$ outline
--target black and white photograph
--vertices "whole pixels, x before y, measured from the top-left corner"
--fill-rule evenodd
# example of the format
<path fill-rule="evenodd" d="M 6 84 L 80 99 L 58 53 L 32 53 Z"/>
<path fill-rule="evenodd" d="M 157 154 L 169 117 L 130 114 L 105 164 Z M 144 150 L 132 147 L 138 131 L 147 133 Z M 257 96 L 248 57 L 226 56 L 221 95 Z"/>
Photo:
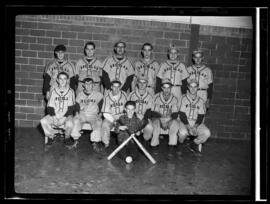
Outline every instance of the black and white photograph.
<path fill-rule="evenodd" d="M 123 14 L 109 14 L 101 12 L 88 13 L 57 12 L 45 14 L 19 13 L 7 22 L 13 22 L 10 29 L 15 32 L 5 36 L 14 35 L 13 44 L 9 49 L 8 60 L 14 75 L 6 89 L 13 98 L 7 97 L 6 101 L 9 117 L 7 142 L 9 157 L 13 158 L 7 167 L 9 171 L 6 181 L 6 191 L 11 190 L 8 197 L 29 198 L 109 199 L 136 198 L 156 200 L 160 198 L 186 200 L 217 199 L 255 200 L 255 192 L 258 188 L 255 183 L 264 179 L 256 177 L 256 173 L 257 131 L 256 119 L 258 78 L 256 54 L 257 48 L 256 40 L 259 9 L 253 8 L 238 8 L 239 13 L 221 8 L 223 15 L 218 14 L 219 8 L 204 12 L 183 12 L 177 7 L 171 12 L 158 14 L 144 11 L 143 15 Z"/>

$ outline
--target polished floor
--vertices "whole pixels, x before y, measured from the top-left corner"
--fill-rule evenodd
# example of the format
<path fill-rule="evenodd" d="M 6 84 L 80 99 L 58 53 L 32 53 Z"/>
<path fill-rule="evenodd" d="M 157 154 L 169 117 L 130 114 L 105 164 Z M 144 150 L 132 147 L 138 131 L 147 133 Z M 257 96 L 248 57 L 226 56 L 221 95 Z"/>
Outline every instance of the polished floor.
<path fill-rule="evenodd" d="M 89 142 L 89 132 L 86 132 L 80 139 L 77 149 L 70 150 L 64 146 L 63 139 L 59 138 L 54 142 L 50 148 L 45 148 L 43 135 L 38 129 L 22 128 L 16 128 L 15 133 L 15 190 L 17 193 L 36 194 L 118 194 L 140 194 L 160 195 L 164 194 L 169 195 L 250 195 L 252 190 L 251 185 L 251 147 L 250 142 L 244 141 L 229 141 L 209 139 L 203 147 L 201 157 L 180 145 L 173 151 L 172 155 L 168 155 L 167 136 L 160 140 L 161 142 L 160 146 L 157 150 L 147 149 L 158 163 L 152 164 L 141 152 L 138 159 L 130 164 L 127 164 L 116 155 L 108 162 L 107 157 L 116 147 L 113 136 L 111 147 L 98 153 L 93 150 Z"/>

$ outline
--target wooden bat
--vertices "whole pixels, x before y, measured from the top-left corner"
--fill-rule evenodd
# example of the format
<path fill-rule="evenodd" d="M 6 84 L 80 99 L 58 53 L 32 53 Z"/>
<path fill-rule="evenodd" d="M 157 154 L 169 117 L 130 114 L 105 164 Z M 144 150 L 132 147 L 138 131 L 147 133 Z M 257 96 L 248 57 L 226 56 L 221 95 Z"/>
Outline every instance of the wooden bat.
<path fill-rule="evenodd" d="M 132 136 L 131 136 L 128 138 L 120 145 L 106 158 L 109 160 L 110 160 L 124 147 L 129 141 L 130 140 L 132 139 Z"/>
<path fill-rule="evenodd" d="M 134 135 L 131 135 L 131 136 L 135 141 L 137 144 L 147 157 L 154 165 L 156 162 L 154 159 L 149 153 L 137 139 Z"/>

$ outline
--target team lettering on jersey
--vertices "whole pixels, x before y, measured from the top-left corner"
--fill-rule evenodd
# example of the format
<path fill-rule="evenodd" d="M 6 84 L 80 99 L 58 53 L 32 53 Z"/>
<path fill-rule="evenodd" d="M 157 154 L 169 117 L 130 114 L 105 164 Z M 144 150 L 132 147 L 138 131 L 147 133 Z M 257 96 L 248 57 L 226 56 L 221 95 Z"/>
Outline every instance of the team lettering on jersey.
<path fill-rule="evenodd" d="M 162 93 L 157 93 L 154 100 L 154 106 L 153 110 L 158 112 L 162 114 L 163 117 L 168 117 L 174 112 L 178 112 L 178 102 L 177 98 L 173 95 L 171 93 L 171 95 L 168 100 L 165 100 Z"/>
<path fill-rule="evenodd" d="M 122 114 L 124 110 L 124 106 L 127 100 L 127 98 L 126 94 L 122 91 L 120 91 L 119 96 L 117 100 L 114 100 L 111 92 L 106 95 L 104 99 L 103 107 L 102 108 L 102 112 L 105 112 L 110 113 L 114 115 Z"/>
<path fill-rule="evenodd" d="M 129 100 L 134 101 L 136 104 L 136 113 L 139 114 L 143 115 L 146 111 L 147 109 L 151 109 L 153 104 L 153 99 L 152 95 L 147 92 L 147 91 L 142 95 L 139 94 L 138 89 L 135 89 L 135 91 L 131 92 L 129 96 Z"/>
<path fill-rule="evenodd" d="M 89 62 L 84 58 L 81 59 L 80 58 L 76 64 L 76 72 L 80 78 L 78 79 L 82 81 L 84 78 L 88 77 L 93 78 L 94 82 L 98 82 L 100 81 L 100 77 L 102 74 L 102 67 L 101 63 L 97 58 L 93 58 L 92 61 Z"/>
<path fill-rule="evenodd" d="M 203 88 L 207 89 L 208 88 L 208 84 L 212 83 L 213 81 L 212 71 L 207 67 L 204 65 L 199 68 L 197 68 L 193 65 L 189 67 L 188 66 L 187 70 L 189 74 L 189 78 L 191 79 L 195 79 L 199 84 L 199 88 Z"/>

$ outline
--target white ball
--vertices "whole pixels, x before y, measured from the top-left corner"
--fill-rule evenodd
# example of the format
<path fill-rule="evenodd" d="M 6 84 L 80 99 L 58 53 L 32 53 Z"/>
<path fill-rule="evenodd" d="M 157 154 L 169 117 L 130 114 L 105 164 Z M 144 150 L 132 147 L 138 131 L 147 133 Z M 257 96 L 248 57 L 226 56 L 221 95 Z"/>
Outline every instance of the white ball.
<path fill-rule="evenodd" d="M 131 163 L 133 159 L 132 158 L 131 156 L 127 156 L 126 158 L 126 162 L 129 163 Z"/>

